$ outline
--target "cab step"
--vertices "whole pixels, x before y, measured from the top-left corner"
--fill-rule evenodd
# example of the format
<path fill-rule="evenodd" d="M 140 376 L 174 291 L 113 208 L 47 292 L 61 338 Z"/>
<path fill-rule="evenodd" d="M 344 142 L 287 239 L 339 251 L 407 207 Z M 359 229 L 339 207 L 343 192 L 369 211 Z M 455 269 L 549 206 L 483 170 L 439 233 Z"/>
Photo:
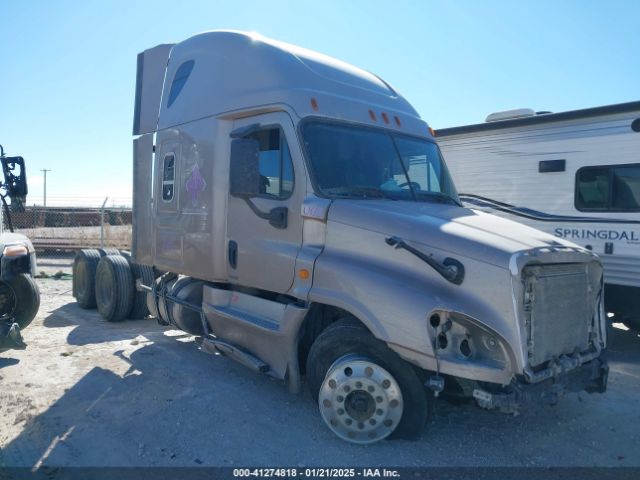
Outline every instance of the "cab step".
<path fill-rule="evenodd" d="M 215 354 L 222 354 L 232 359 L 258 373 L 268 373 L 270 369 L 269 365 L 268 365 L 258 358 L 251 354 L 229 343 L 217 339 L 209 338 L 202 338 L 200 345 L 200 349 L 206 353 Z"/>

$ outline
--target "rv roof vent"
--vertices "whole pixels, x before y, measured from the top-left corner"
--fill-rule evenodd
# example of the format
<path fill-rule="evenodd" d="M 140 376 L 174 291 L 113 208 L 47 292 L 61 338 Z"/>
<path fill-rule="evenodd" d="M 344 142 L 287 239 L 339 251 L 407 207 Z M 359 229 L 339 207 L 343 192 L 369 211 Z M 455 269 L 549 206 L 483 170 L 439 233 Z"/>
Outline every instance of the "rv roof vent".
<path fill-rule="evenodd" d="M 487 116 L 485 122 L 491 122 L 500 121 L 514 119 L 526 117 L 535 116 L 536 112 L 532 109 L 526 108 L 516 109 L 498 112 L 493 113 Z"/>

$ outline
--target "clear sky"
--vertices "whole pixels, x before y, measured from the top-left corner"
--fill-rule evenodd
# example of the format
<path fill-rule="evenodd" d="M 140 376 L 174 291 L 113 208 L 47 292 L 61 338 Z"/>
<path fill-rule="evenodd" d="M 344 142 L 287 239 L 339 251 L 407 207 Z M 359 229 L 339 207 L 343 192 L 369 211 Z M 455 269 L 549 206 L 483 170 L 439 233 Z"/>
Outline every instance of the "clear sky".
<path fill-rule="evenodd" d="M 21 155 L 26 158 L 30 185 L 29 204 L 42 203 L 42 168 L 48 168 L 48 204 L 97 204 L 109 195 L 111 205 L 131 202 L 131 134 L 137 53 L 156 44 L 181 41 L 192 34 L 211 29 L 236 29 L 252 31 L 328 54 L 378 74 L 403 94 L 434 129 L 483 121 L 489 112 L 524 107 L 554 112 L 640 100 L 640 1 L 632 0 L 512 0 L 347 0 L 119 1 L 36 1 L 0 0 L 0 141 L 9 155 Z"/>

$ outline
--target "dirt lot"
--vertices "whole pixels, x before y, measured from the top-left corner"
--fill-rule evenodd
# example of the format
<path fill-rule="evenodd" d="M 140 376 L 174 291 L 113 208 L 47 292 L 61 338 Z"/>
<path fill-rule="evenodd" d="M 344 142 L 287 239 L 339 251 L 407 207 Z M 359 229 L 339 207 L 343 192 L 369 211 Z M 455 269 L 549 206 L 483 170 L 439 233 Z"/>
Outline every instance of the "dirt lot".
<path fill-rule="evenodd" d="M 369 446 L 350 445 L 336 438 L 325 427 L 309 395 L 291 396 L 280 382 L 255 374 L 223 357 L 208 355 L 197 350 L 191 336 L 159 326 L 152 320 L 108 324 L 96 312 L 79 310 L 70 295 L 71 281 L 46 279 L 40 280 L 43 298 L 39 316 L 23 334 L 29 346 L 26 351 L 0 353 L 0 468 L 8 466 L 201 466 L 330 466 L 335 465 L 428 466 L 640 466 L 640 337 L 629 331 L 615 330 L 610 351 L 611 370 L 609 390 L 605 395 L 570 394 L 557 407 L 540 407 L 514 417 L 483 411 L 472 405 L 455 406 L 439 401 L 433 418 L 419 442 L 387 441 Z"/>

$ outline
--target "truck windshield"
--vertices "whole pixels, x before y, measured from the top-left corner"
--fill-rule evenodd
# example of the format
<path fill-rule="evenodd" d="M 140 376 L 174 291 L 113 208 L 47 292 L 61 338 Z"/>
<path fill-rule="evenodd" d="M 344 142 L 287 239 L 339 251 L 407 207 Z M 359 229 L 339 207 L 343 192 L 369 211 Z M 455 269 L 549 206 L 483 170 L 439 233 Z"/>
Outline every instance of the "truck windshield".
<path fill-rule="evenodd" d="M 430 141 L 396 134 L 385 130 L 313 121 L 304 127 L 303 136 L 315 182 L 320 194 L 333 198 L 387 198 L 395 200 L 430 201 L 459 204 L 457 193 L 437 145 Z"/>

